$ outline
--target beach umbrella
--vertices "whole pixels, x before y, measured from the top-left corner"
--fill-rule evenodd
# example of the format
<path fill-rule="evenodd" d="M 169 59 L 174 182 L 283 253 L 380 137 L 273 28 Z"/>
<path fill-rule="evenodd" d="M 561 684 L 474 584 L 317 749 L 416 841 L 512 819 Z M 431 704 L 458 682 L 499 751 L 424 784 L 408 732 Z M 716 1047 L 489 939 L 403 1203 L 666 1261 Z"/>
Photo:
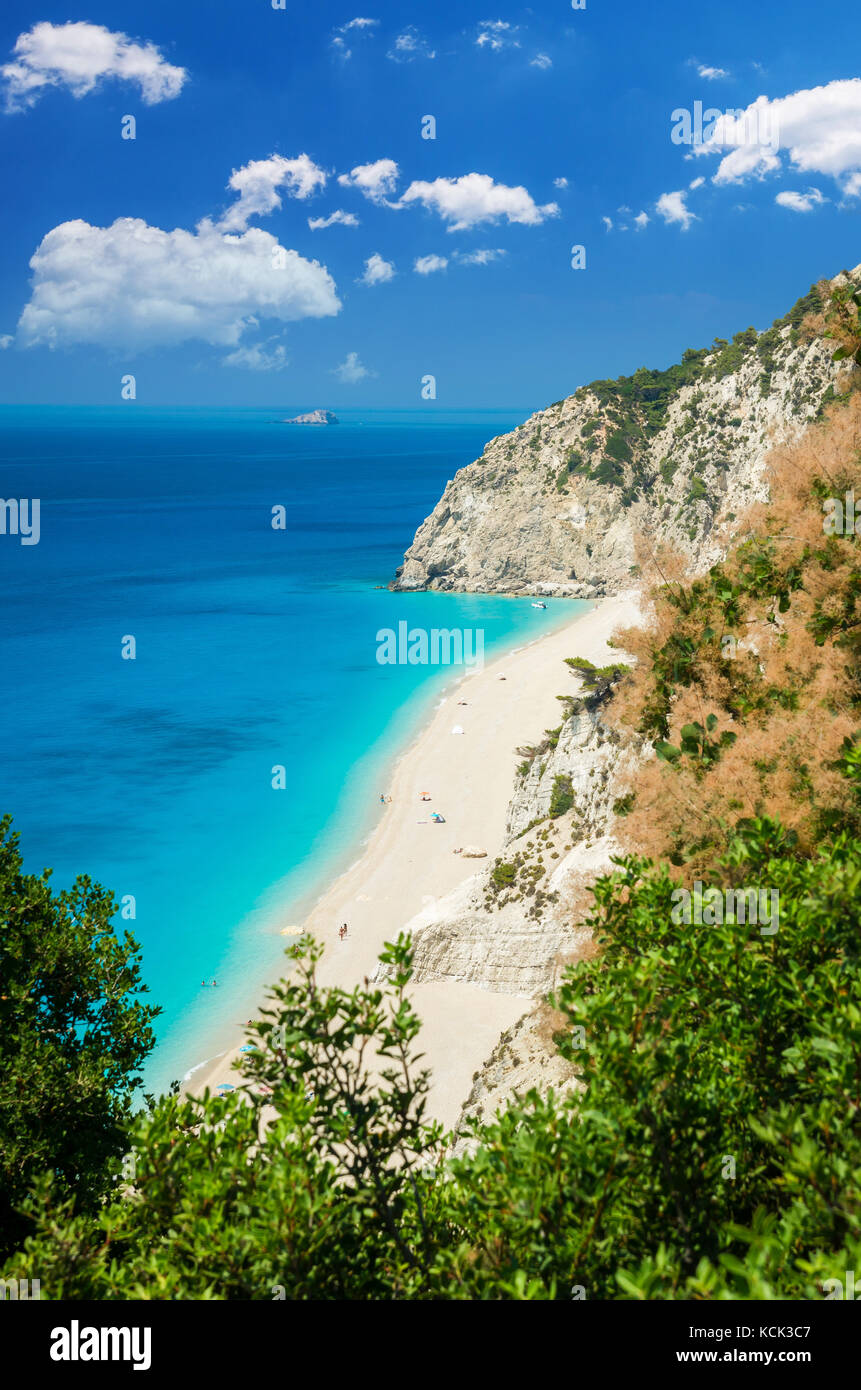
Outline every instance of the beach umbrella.
<path fill-rule="evenodd" d="M 235 1090 L 235 1087 L 226 1083 L 223 1083 L 216 1088 L 220 1092 L 226 1092 Z"/>
<path fill-rule="evenodd" d="M 254 1045 L 246 1045 L 240 1048 L 240 1053 L 246 1053 L 260 1050 Z"/>

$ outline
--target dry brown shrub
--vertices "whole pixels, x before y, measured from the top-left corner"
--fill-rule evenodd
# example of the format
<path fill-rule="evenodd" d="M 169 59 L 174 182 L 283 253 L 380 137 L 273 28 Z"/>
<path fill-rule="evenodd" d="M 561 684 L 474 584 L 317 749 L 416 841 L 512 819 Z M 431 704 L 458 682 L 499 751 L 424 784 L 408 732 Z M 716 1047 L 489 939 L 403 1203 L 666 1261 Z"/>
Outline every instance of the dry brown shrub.
<path fill-rule="evenodd" d="M 825 540 L 822 495 L 841 497 L 852 489 L 861 508 L 861 393 L 829 409 L 824 421 L 809 428 L 797 443 L 775 447 L 768 458 L 771 502 L 754 507 L 741 521 L 742 534 L 770 539 L 779 566 L 802 565 L 803 587 L 792 594 L 789 611 L 781 615 L 767 596 L 745 594 L 740 624 L 724 633 L 722 610 L 708 584 L 702 584 L 702 602 L 685 612 L 667 599 L 686 585 L 682 560 L 657 550 L 643 537 L 637 558 L 643 573 L 654 577 L 646 626 L 615 634 L 617 643 L 637 658 L 637 665 L 618 690 L 608 718 L 631 739 L 642 731 L 644 714 L 656 700 L 653 660 L 672 638 L 698 643 L 690 684 L 676 684 L 668 715 L 668 742 L 679 746 L 682 726 L 717 714 L 719 728 L 737 735 L 715 766 L 704 773 L 684 757 L 676 766 L 651 757 L 633 776 L 634 810 L 616 823 L 616 833 L 630 848 L 656 859 L 685 860 L 685 874 L 710 872 L 724 849 L 728 830 L 742 817 L 769 816 L 796 832 L 801 850 L 813 849 L 825 812 L 844 806 L 847 784 L 834 766 L 844 740 L 858 729 L 861 698 L 857 660 L 857 631 L 846 634 L 856 645 L 836 645 L 832 637 L 818 647 L 810 625 L 820 614 L 837 618 L 846 613 L 854 575 L 858 575 L 858 550 L 851 539 Z M 720 570 L 729 580 L 738 581 L 745 567 L 744 549 L 736 543 Z M 737 638 L 737 654 L 731 667 L 723 656 L 720 639 L 727 634 Z M 762 707 L 738 711 L 739 685 Z M 715 639 L 703 644 L 703 631 L 711 624 Z"/>

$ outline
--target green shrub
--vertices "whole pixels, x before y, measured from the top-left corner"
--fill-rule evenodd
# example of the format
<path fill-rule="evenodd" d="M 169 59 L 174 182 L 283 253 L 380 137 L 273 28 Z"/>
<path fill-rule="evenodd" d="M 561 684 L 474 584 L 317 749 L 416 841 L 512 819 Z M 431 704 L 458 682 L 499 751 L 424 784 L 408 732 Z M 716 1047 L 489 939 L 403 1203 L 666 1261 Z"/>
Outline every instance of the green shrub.
<path fill-rule="evenodd" d="M 549 809 L 550 818 L 555 819 L 561 816 L 571 809 L 574 803 L 574 795 L 572 782 L 570 777 L 566 775 L 557 775 L 554 780 Z"/>

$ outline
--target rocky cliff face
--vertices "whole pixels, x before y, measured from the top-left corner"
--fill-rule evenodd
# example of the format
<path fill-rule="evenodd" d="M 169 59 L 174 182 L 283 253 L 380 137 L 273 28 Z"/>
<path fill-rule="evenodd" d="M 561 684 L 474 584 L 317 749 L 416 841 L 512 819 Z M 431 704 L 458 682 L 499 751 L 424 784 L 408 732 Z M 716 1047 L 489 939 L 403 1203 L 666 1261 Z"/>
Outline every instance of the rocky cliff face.
<path fill-rule="evenodd" d="M 773 444 L 798 436 L 833 394 L 841 368 L 832 362 L 834 343 L 803 340 L 799 324 L 819 299 L 813 291 L 764 334 L 749 329 L 730 342 L 686 354 L 681 364 L 664 372 L 641 371 L 617 382 L 595 382 L 488 444 L 481 458 L 459 472 L 417 534 L 393 587 L 598 597 L 631 589 L 634 578 L 634 536 L 647 531 L 706 569 L 722 557 L 727 531 L 718 532 L 718 518 L 728 523 L 766 495 L 765 456 Z M 460 1120 L 488 1118 L 515 1093 L 567 1089 L 577 1084 L 575 1069 L 559 1057 L 552 1040 L 554 1017 L 545 1000 L 566 964 L 591 949 L 583 918 L 590 886 L 622 849 L 614 837 L 614 806 L 633 762 L 649 753 L 648 747 L 620 746 L 616 735 L 602 723 L 600 705 L 587 695 L 544 745 L 522 751 L 501 857 L 411 920 L 417 980 L 467 981 L 488 989 L 524 996 L 524 1013 L 476 1074 Z"/>
<path fill-rule="evenodd" d="M 399 590 L 431 589 L 589 597 L 614 593 L 631 586 L 635 533 L 648 531 L 706 567 L 719 559 L 722 545 L 715 529 L 716 519 L 742 513 L 752 501 L 765 499 L 764 457 L 773 443 L 795 436 L 814 418 L 833 389 L 838 369 L 832 362 L 833 343 L 805 342 L 798 330 L 805 314 L 819 303 L 814 290 L 763 334 L 748 328 L 729 343 L 717 339 L 712 348 L 685 353 L 682 363 L 665 371 L 639 370 L 633 377 L 595 382 L 527 420 L 513 432 L 490 441 L 480 459 L 456 473 L 431 516 L 420 527 L 392 586 Z"/>
<path fill-rule="evenodd" d="M 618 746 L 618 736 L 603 726 L 598 712 L 585 704 L 562 723 L 555 741 L 525 751 L 509 809 L 505 844 L 501 855 L 448 895 L 432 903 L 406 925 L 414 940 L 414 979 L 468 982 L 498 992 L 519 994 L 529 999 L 545 994 L 556 985 L 561 966 L 586 943 L 589 934 L 576 924 L 587 886 L 620 848 L 612 837 L 613 803 L 632 754 Z"/>

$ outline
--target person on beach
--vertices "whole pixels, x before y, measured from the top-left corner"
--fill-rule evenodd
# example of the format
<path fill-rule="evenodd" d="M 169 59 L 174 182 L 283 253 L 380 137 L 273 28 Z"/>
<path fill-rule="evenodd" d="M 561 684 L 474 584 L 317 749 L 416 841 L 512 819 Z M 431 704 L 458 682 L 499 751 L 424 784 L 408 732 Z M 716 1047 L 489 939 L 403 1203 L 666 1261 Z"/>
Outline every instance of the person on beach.
<path fill-rule="evenodd" d="M 347 933 L 347 927 L 346 923 L 341 926 L 339 930 L 339 937 L 342 942 Z"/>

